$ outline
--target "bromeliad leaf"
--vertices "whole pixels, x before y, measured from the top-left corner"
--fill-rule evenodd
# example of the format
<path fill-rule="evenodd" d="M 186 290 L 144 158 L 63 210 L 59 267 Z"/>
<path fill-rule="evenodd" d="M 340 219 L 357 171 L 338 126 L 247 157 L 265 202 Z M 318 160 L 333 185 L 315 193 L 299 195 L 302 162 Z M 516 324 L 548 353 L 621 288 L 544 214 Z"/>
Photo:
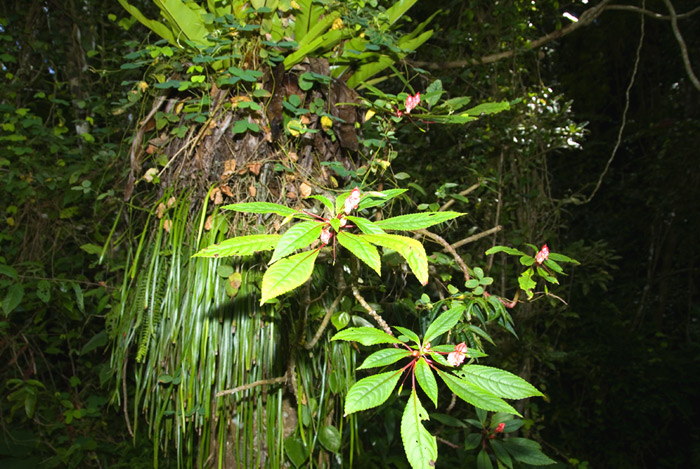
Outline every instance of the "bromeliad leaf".
<path fill-rule="evenodd" d="M 320 250 L 318 249 L 310 252 L 302 252 L 281 260 L 272 265 L 265 273 L 262 280 L 262 292 L 261 305 L 272 299 L 301 285 L 310 277 L 313 270 L 314 264 Z"/>
<path fill-rule="evenodd" d="M 345 411 L 345 416 L 355 412 L 365 410 L 379 406 L 386 401 L 394 389 L 402 373 L 401 369 L 378 374 L 362 379 L 354 384 L 349 390 L 346 398 Z"/>
<path fill-rule="evenodd" d="M 417 279 L 424 285 L 428 283 L 428 272 L 427 257 L 423 245 L 418 241 L 405 236 L 388 234 L 364 234 L 359 236 L 373 244 L 397 251 L 407 262 Z"/>
<path fill-rule="evenodd" d="M 462 213 L 456 212 L 427 212 L 425 213 L 418 213 L 398 216 L 378 221 L 375 224 L 381 228 L 387 230 L 394 230 L 411 231 L 426 228 L 463 215 Z"/>
<path fill-rule="evenodd" d="M 424 420 L 429 420 L 428 412 L 424 409 L 419 400 L 414 389 L 409 398 L 402 417 L 401 424 L 401 434 L 403 443 L 407 458 L 413 469 L 434 469 L 438 453 L 435 436 L 434 438 L 421 423 Z"/>
<path fill-rule="evenodd" d="M 323 224 L 313 221 L 301 222 L 289 228 L 281 237 L 274 252 L 269 264 L 271 264 L 297 250 L 309 245 L 320 236 Z"/>
<path fill-rule="evenodd" d="M 360 231 L 366 234 L 385 234 L 384 230 L 369 220 L 365 218 L 352 216 L 346 216 L 347 220 L 353 223 L 358 227 Z"/>
<path fill-rule="evenodd" d="M 238 212 L 259 213 L 272 213 L 283 216 L 298 215 L 303 215 L 302 213 L 292 208 L 278 204 L 266 202 L 252 202 L 250 203 L 239 203 L 222 206 L 222 209 L 238 211 Z"/>
<path fill-rule="evenodd" d="M 461 318 L 465 308 L 464 306 L 460 305 L 454 307 L 440 315 L 439 317 L 434 320 L 428 328 L 424 337 L 424 342 L 429 342 L 446 332 L 454 327 Z"/>
<path fill-rule="evenodd" d="M 380 330 L 373 327 L 354 327 L 352 328 L 344 329 L 333 336 L 331 340 L 337 340 L 356 341 L 366 346 L 387 343 L 391 343 L 402 344 L 399 340 L 383 331 Z"/>
<path fill-rule="evenodd" d="M 281 235 L 251 235 L 249 236 L 242 236 L 229 239 L 217 244 L 211 245 L 197 252 L 193 257 L 221 257 L 251 255 L 256 252 L 261 251 L 270 250 L 274 248 L 280 240 Z"/>
<path fill-rule="evenodd" d="M 426 361 L 424 357 L 422 357 L 416 362 L 415 369 L 415 376 L 420 386 L 426 394 L 432 401 L 435 407 L 437 408 L 437 404 L 438 386 L 430 366 Z"/>
<path fill-rule="evenodd" d="M 380 276 L 381 263 L 379 254 L 377 248 L 373 245 L 356 235 L 340 231 L 337 236 L 338 242 L 371 268 Z"/>
<path fill-rule="evenodd" d="M 438 370 L 439 375 L 447 385 L 451 391 L 466 402 L 482 409 L 497 412 L 504 412 L 520 416 L 516 410 L 506 402 L 489 391 L 469 382 L 456 377 L 449 373 Z"/>
<path fill-rule="evenodd" d="M 386 366 L 394 363 L 404 358 L 412 356 L 410 351 L 400 348 L 390 348 L 388 349 L 383 349 L 373 353 L 369 356 L 365 360 L 357 369 L 365 369 Z"/>
<path fill-rule="evenodd" d="M 480 365 L 465 365 L 456 373 L 468 381 L 500 397 L 512 399 L 521 399 L 534 396 L 542 396 L 544 395 L 528 382 L 518 376 L 507 371 L 496 368 Z"/>

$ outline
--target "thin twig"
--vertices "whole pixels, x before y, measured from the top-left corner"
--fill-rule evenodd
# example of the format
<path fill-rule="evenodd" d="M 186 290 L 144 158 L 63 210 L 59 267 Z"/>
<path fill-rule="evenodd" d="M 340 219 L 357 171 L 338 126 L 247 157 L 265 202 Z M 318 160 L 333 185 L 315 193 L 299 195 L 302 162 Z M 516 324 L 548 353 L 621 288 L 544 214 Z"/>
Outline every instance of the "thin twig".
<path fill-rule="evenodd" d="M 442 443 L 452 448 L 456 449 L 462 447 L 449 441 L 444 439 L 444 438 L 437 436 L 436 439 Z"/>
<path fill-rule="evenodd" d="M 122 371 L 122 383 L 123 405 L 123 410 L 125 418 L 128 433 L 129 433 L 132 438 L 135 436 L 132 430 L 128 414 L 127 395 L 127 390 L 126 375 L 128 359 L 128 350 L 127 348 L 125 355 Z"/>
<path fill-rule="evenodd" d="M 380 326 L 386 333 L 393 336 L 394 335 L 387 323 L 383 319 L 376 310 L 373 309 L 362 296 L 359 291 L 356 285 L 353 284 L 351 287 L 353 294 L 357 300 L 365 309 L 368 313 Z"/>
<path fill-rule="evenodd" d="M 677 21 L 678 17 L 670 0 L 663 0 L 669 11 L 671 19 L 671 23 L 672 29 L 681 50 L 681 53 L 686 71 L 691 81 L 698 91 L 700 91 L 700 81 L 694 73 L 689 58 L 687 47 L 681 34 Z"/>
<path fill-rule="evenodd" d="M 347 288 L 340 263 L 337 263 L 334 268 L 336 283 L 339 291 L 337 296 L 327 311 L 317 331 L 312 339 L 308 343 L 304 345 L 305 349 L 309 350 L 313 348 L 321 337 L 327 326 L 329 321 L 333 314 L 337 309 L 339 304 L 343 297 Z"/>
<path fill-rule="evenodd" d="M 591 23 L 606 9 L 611 0 L 604 0 L 599 4 L 585 11 L 580 17 L 578 22 L 574 22 L 563 28 L 547 34 L 530 42 L 527 50 L 535 49 L 571 33 L 578 29 Z M 409 61 L 410 64 L 416 67 L 431 69 L 458 68 L 463 68 L 468 66 L 481 65 L 497 62 L 504 59 L 510 58 L 522 51 L 519 49 L 512 49 L 510 50 L 484 56 L 478 59 L 466 59 L 453 61 L 441 62 Z"/>
<path fill-rule="evenodd" d="M 251 383 L 227 390 L 221 391 L 216 393 L 216 397 L 220 397 L 226 395 L 232 394 L 254 388 L 258 386 L 275 384 L 284 383 L 287 381 L 287 375 L 286 372 L 283 376 L 279 377 L 261 380 L 256 381 Z"/>
<path fill-rule="evenodd" d="M 470 278 L 467 265 L 452 246 L 443 238 L 436 234 L 429 231 L 425 229 L 420 229 L 415 231 L 429 237 L 437 242 L 443 246 L 446 251 L 450 253 L 463 272 L 465 277 L 465 282 L 470 280 Z"/>
<path fill-rule="evenodd" d="M 468 188 L 464 190 L 459 193 L 460 196 L 465 196 L 477 189 L 481 186 L 481 181 L 479 181 Z M 455 203 L 456 199 L 451 199 L 442 206 L 440 207 L 438 211 L 444 211 L 448 208 Z"/>
<path fill-rule="evenodd" d="M 641 51 L 645 34 L 645 17 L 641 14 L 640 36 L 638 45 L 636 51 L 636 55 L 632 74 L 625 93 L 625 105 L 623 111 L 621 124 L 618 131 L 617 139 L 610 156 L 591 194 L 581 202 L 576 199 L 571 199 L 575 205 L 580 205 L 585 204 L 591 201 L 601 186 L 604 178 L 608 171 L 612 163 L 621 144 L 623 132 L 626 126 L 627 119 L 627 115 L 630 105 L 630 92 L 633 85 L 634 85 L 640 61 Z M 641 7 L 645 6 L 644 0 Z"/>
<path fill-rule="evenodd" d="M 464 245 L 478 240 L 482 238 L 498 232 L 504 228 L 500 225 L 496 226 L 483 232 L 475 234 L 456 242 L 450 246 L 455 249 L 460 247 Z"/>
<path fill-rule="evenodd" d="M 644 14 L 652 18 L 662 20 L 672 20 L 672 16 L 664 15 L 655 12 L 650 10 L 631 5 L 611 5 L 606 9 L 610 10 L 629 11 Z M 700 6 L 688 12 L 681 14 L 677 14 L 676 17 L 678 19 L 684 19 L 689 17 L 699 12 L 700 12 Z"/>

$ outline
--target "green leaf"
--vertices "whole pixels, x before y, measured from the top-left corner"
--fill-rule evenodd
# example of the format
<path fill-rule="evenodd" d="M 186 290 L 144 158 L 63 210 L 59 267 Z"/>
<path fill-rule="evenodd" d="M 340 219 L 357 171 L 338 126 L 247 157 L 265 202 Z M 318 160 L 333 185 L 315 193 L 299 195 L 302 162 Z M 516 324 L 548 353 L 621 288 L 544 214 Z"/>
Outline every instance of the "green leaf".
<path fill-rule="evenodd" d="M 278 204 L 266 202 L 251 202 L 247 203 L 243 203 L 231 204 L 220 207 L 226 210 L 232 210 L 240 212 L 255 213 L 273 213 L 281 216 L 300 215 L 301 212 L 286 206 Z"/>
<path fill-rule="evenodd" d="M 511 255 L 515 255 L 522 256 L 526 254 L 516 249 L 504 246 L 494 246 L 486 251 L 485 254 L 487 255 L 491 255 L 500 252 L 504 252 Z"/>
<path fill-rule="evenodd" d="M 560 262 L 564 262 L 573 263 L 577 265 L 581 264 L 576 260 L 562 254 L 550 252 L 549 257 L 550 260 Z"/>
<path fill-rule="evenodd" d="M 396 230 L 411 231 L 426 228 L 463 215 L 462 213 L 444 211 L 446 212 L 434 212 L 418 213 L 398 216 L 378 221 L 375 224 L 381 228 L 387 230 Z"/>
<path fill-rule="evenodd" d="M 5 275 L 15 280 L 17 279 L 17 271 L 11 266 L 3 264 L 0 264 L 0 274 Z"/>
<path fill-rule="evenodd" d="M 272 264 L 296 250 L 303 248 L 309 245 L 320 236 L 323 226 L 320 222 L 313 221 L 298 223 L 291 227 L 283 234 L 276 247 L 269 264 Z"/>
<path fill-rule="evenodd" d="M 515 437 L 510 437 L 510 438 L 503 440 L 503 445 L 506 449 L 514 458 L 520 462 L 531 465 L 546 465 L 555 464 L 555 461 L 546 456 L 541 450 L 540 445 L 536 442 L 525 438 Z"/>
<path fill-rule="evenodd" d="M 401 369 L 378 374 L 362 379 L 354 384 L 350 389 L 346 397 L 345 410 L 345 416 L 355 412 L 365 410 L 379 406 L 386 401 L 393 391 L 402 373 Z"/>
<path fill-rule="evenodd" d="M 400 326 L 394 326 L 394 329 L 398 330 L 400 333 L 404 335 L 417 344 L 420 345 L 421 342 L 419 336 L 411 330 Z"/>
<path fill-rule="evenodd" d="M 389 348 L 387 349 L 383 349 L 373 353 L 365 359 L 361 366 L 357 367 L 358 370 L 386 366 L 394 363 L 400 360 L 411 356 L 411 352 L 402 348 Z"/>
<path fill-rule="evenodd" d="M 408 190 L 406 189 L 390 189 L 379 192 L 372 191 L 364 194 L 358 206 L 358 210 L 369 208 L 382 205 L 391 199 L 396 197 L 402 194 Z"/>
<path fill-rule="evenodd" d="M 428 281 L 428 270 L 427 257 L 423 245 L 416 240 L 404 236 L 388 234 L 374 234 L 372 235 L 364 234 L 359 236 L 375 245 L 377 245 L 394 250 L 400 254 L 407 262 L 417 279 L 425 286 Z"/>
<path fill-rule="evenodd" d="M 375 271 L 379 275 L 381 275 L 381 260 L 377 248 L 373 245 L 356 235 L 340 231 L 337 236 L 338 242 L 349 251 Z"/>
<path fill-rule="evenodd" d="M 502 399 L 490 392 L 478 386 L 447 373 L 438 370 L 439 375 L 451 390 L 455 394 L 466 402 L 482 409 L 498 412 L 504 412 L 521 416 L 515 409 Z"/>
<path fill-rule="evenodd" d="M 429 420 L 428 412 L 422 407 L 414 389 L 409 398 L 402 417 L 401 424 L 401 434 L 404 448 L 407 458 L 413 469 L 434 469 L 438 454 L 436 440 L 421 423 L 424 420 Z"/>
<path fill-rule="evenodd" d="M 500 441 L 493 439 L 490 443 L 497 460 L 506 466 L 511 469 L 513 468 L 513 464 L 510 455 L 504 447 Z"/>
<path fill-rule="evenodd" d="M 103 330 L 92 337 L 82 348 L 80 352 L 80 356 L 86 354 L 100 347 L 106 346 L 108 342 L 107 332 Z"/>
<path fill-rule="evenodd" d="M 76 303 L 80 312 L 85 313 L 84 300 L 83 292 L 79 284 L 75 282 L 71 282 L 72 284 L 73 289 L 76 296 Z"/>
<path fill-rule="evenodd" d="M 42 279 L 37 284 L 36 296 L 44 303 L 49 303 L 51 296 L 51 284 L 47 281 Z"/>
<path fill-rule="evenodd" d="M 308 199 L 315 199 L 321 201 L 323 204 L 328 210 L 331 215 L 334 215 L 334 210 L 332 202 L 326 197 L 321 195 L 311 195 L 305 198 Z"/>
<path fill-rule="evenodd" d="M 302 252 L 281 260 L 272 265 L 264 274 L 262 282 L 262 297 L 260 303 L 261 305 L 278 296 L 296 288 L 304 283 L 312 274 L 315 261 L 320 251 L 317 249 L 310 252 Z"/>
<path fill-rule="evenodd" d="M 382 229 L 373 222 L 365 218 L 352 216 L 347 216 L 346 219 L 354 224 L 359 230 L 365 234 L 385 234 L 384 230 Z"/>
<path fill-rule="evenodd" d="M 80 246 L 80 249 L 88 253 L 89 254 L 96 254 L 98 255 L 102 253 L 102 247 L 94 244 L 84 244 Z"/>
<path fill-rule="evenodd" d="M 426 394 L 432 401 L 435 407 L 437 408 L 437 401 L 438 389 L 436 380 L 430 366 L 426 361 L 424 357 L 420 357 L 416 363 L 415 368 L 415 376 L 420 386 Z"/>
<path fill-rule="evenodd" d="M 424 337 L 424 342 L 428 342 L 433 340 L 454 327 L 458 323 L 462 316 L 465 308 L 463 305 L 458 305 L 445 312 L 435 319 L 428 328 Z"/>
<path fill-rule="evenodd" d="M 242 236 L 228 239 L 218 244 L 211 245 L 194 254 L 193 257 L 221 257 L 250 255 L 256 252 L 274 249 L 282 235 L 251 235 L 249 236 Z"/>
<path fill-rule="evenodd" d="M 353 327 L 340 331 L 334 335 L 331 340 L 335 340 L 356 341 L 366 346 L 387 343 L 391 343 L 402 344 L 399 340 L 383 331 L 372 327 Z"/>
<path fill-rule="evenodd" d="M 500 397 L 512 399 L 519 399 L 536 396 L 544 396 L 536 388 L 522 378 L 507 371 L 496 368 L 480 365 L 465 365 L 456 373 L 466 380 Z"/>
<path fill-rule="evenodd" d="M 336 330 L 340 330 L 346 327 L 350 320 L 350 316 L 347 312 L 341 311 L 337 311 L 331 316 L 331 321 Z"/>
<path fill-rule="evenodd" d="M 2 302 L 2 309 L 7 317 L 21 302 L 23 298 L 24 294 L 24 290 L 21 284 L 16 283 L 9 287 L 8 291 L 5 297 Z"/>
<path fill-rule="evenodd" d="M 477 469 L 493 469 L 493 465 L 487 452 L 487 451 L 482 448 L 479 452 L 477 456 Z"/>
<path fill-rule="evenodd" d="M 309 448 L 298 438 L 291 435 L 285 439 L 284 443 L 285 453 L 295 467 L 300 467 L 306 460 L 309 456 Z"/>
<path fill-rule="evenodd" d="M 339 451 L 341 443 L 341 436 L 338 430 L 334 426 L 330 425 L 327 425 L 322 428 L 318 434 L 319 440 L 324 447 L 329 451 L 335 453 Z"/>
<path fill-rule="evenodd" d="M 492 114 L 501 112 L 505 110 L 509 110 L 510 106 L 509 102 L 505 101 L 499 102 L 482 103 L 468 110 L 463 113 L 465 115 L 475 116 L 479 116 L 482 114 Z"/>

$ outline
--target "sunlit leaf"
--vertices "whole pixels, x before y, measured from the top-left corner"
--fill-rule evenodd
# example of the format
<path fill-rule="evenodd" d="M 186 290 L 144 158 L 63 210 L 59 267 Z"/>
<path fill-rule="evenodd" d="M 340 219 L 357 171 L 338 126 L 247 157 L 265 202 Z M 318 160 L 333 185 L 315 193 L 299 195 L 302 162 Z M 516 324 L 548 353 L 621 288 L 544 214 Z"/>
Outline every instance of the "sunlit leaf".
<path fill-rule="evenodd" d="M 502 399 L 490 392 L 476 385 L 445 372 L 438 370 L 439 375 L 447 385 L 453 393 L 468 403 L 485 410 L 497 412 L 504 412 L 521 416 L 515 409 Z"/>
<path fill-rule="evenodd" d="M 240 212 L 255 213 L 272 213 L 283 216 L 298 215 L 301 213 L 296 210 L 286 206 L 278 204 L 266 202 L 251 202 L 247 203 L 243 203 L 231 204 L 220 207 L 226 210 L 231 210 Z"/>
<path fill-rule="evenodd" d="M 283 234 L 278 243 L 269 264 L 272 264 L 298 249 L 304 248 L 309 245 L 320 236 L 323 226 L 321 223 L 312 221 L 298 223 L 291 227 Z"/>
<path fill-rule="evenodd" d="M 380 276 L 381 263 L 379 254 L 377 248 L 370 243 L 355 235 L 341 231 L 337 236 L 338 242 L 349 251 L 375 271 Z"/>
<path fill-rule="evenodd" d="M 309 252 L 302 252 L 281 260 L 270 266 L 263 276 L 261 305 L 272 299 L 293 289 L 303 284 L 311 276 L 315 261 L 320 251 L 319 249 Z"/>
<path fill-rule="evenodd" d="M 522 378 L 507 371 L 496 368 L 480 365 L 466 365 L 456 372 L 459 375 L 468 381 L 500 397 L 512 399 L 520 399 L 535 396 L 544 396 L 536 388 Z"/>
<path fill-rule="evenodd" d="M 356 341 L 366 346 L 387 343 L 393 343 L 400 344 L 401 342 L 396 338 L 380 330 L 373 327 L 354 327 L 345 329 L 335 334 L 331 340 L 335 340 Z"/>
<path fill-rule="evenodd" d="M 221 257 L 250 255 L 256 252 L 274 249 L 282 235 L 251 235 L 249 236 L 241 236 L 228 239 L 220 243 L 208 246 L 196 253 L 193 257 Z"/>
<path fill-rule="evenodd" d="M 418 241 L 408 237 L 398 235 L 386 234 L 378 234 L 368 235 L 364 234 L 359 236 L 373 244 L 394 250 L 400 254 L 407 262 L 417 279 L 424 285 L 428 283 L 428 270 L 427 257 L 423 245 Z"/>
<path fill-rule="evenodd" d="M 434 436 L 429 433 L 422 423 L 423 420 L 429 420 L 428 412 L 422 407 L 414 389 L 410 395 L 401 420 L 401 434 L 404 448 L 407 458 L 413 469 L 434 469 L 438 454 L 436 440 Z"/>
<path fill-rule="evenodd" d="M 389 348 L 387 349 L 383 349 L 373 353 L 367 357 L 361 366 L 357 367 L 358 370 L 385 366 L 392 364 L 400 360 L 411 356 L 411 352 L 403 348 Z"/>
<path fill-rule="evenodd" d="M 418 213 L 398 216 L 378 221 L 375 224 L 381 228 L 387 230 L 403 230 L 408 231 L 426 228 L 463 215 L 462 213 L 456 212 L 446 212 L 434 212 Z"/>
<path fill-rule="evenodd" d="M 461 318 L 465 308 L 461 305 L 454 307 L 438 316 L 431 324 L 428 328 L 424 337 L 424 341 L 431 341 L 454 327 Z"/>
<path fill-rule="evenodd" d="M 415 368 L 415 374 L 417 381 L 422 389 L 431 400 L 437 409 L 437 403 L 438 389 L 436 380 L 430 366 L 422 356 L 416 363 Z"/>
<path fill-rule="evenodd" d="M 362 379 L 354 384 L 350 389 L 346 397 L 345 412 L 346 416 L 354 412 L 365 410 L 379 406 L 386 401 L 394 389 L 401 375 L 401 370 L 394 370 L 387 372 L 378 374 Z"/>
<path fill-rule="evenodd" d="M 365 218 L 352 216 L 346 216 L 347 220 L 353 223 L 362 233 L 367 234 L 383 234 L 384 230 L 382 229 L 373 222 Z"/>

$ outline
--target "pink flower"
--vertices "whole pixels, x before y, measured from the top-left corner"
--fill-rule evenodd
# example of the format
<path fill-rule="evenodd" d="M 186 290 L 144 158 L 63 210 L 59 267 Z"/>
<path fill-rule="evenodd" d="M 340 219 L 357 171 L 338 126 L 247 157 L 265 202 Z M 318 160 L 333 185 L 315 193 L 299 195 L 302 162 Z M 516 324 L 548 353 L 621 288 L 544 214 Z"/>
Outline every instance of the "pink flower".
<path fill-rule="evenodd" d="M 548 259 L 549 255 L 549 251 L 548 247 L 545 243 L 537 254 L 536 257 L 536 262 L 541 265 L 544 261 Z"/>
<path fill-rule="evenodd" d="M 358 207 L 361 196 L 359 188 L 355 187 L 348 198 L 346 198 L 344 205 L 344 210 L 346 214 L 350 214 L 352 210 L 356 209 Z"/>
<path fill-rule="evenodd" d="M 455 351 L 448 354 L 447 361 L 451 366 L 456 367 L 462 364 L 466 356 L 467 348 L 466 344 L 463 342 L 455 346 Z"/>
<path fill-rule="evenodd" d="M 324 245 L 328 244 L 331 238 L 332 234 L 330 230 L 330 226 L 325 226 L 322 230 L 320 237 L 320 239 L 323 245 Z"/>
<path fill-rule="evenodd" d="M 406 113 L 409 114 L 420 102 L 420 94 L 419 92 L 414 96 L 408 95 L 405 101 L 405 105 Z"/>
<path fill-rule="evenodd" d="M 499 423 L 495 430 L 495 433 L 501 433 L 503 432 L 505 427 L 505 423 Z"/>

